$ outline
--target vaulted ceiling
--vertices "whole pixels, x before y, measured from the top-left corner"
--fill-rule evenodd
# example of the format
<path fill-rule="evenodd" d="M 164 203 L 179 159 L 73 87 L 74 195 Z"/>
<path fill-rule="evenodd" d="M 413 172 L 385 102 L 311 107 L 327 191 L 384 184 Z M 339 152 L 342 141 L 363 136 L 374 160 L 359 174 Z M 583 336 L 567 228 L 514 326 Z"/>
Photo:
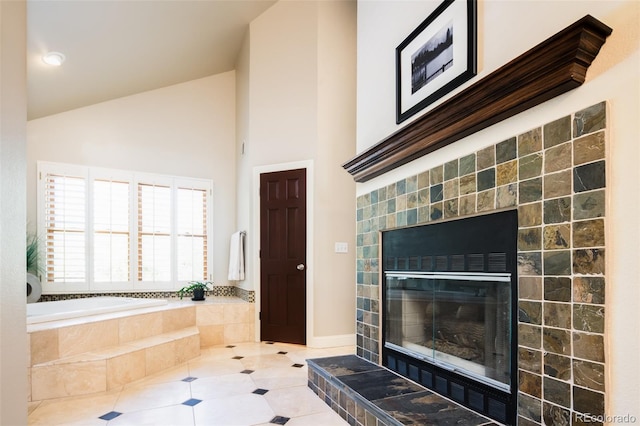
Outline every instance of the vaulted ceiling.
<path fill-rule="evenodd" d="M 33 119 L 105 101 L 232 70 L 249 23 L 275 3 L 275 0 L 146 0 L 132 1 L 110 0 L 27 0 L 27 42 L 28 118 Z M 59 51 L 67 57 L 61 67 L 47 66 L 42 60 L 42 55 L 49 51 Z"/>

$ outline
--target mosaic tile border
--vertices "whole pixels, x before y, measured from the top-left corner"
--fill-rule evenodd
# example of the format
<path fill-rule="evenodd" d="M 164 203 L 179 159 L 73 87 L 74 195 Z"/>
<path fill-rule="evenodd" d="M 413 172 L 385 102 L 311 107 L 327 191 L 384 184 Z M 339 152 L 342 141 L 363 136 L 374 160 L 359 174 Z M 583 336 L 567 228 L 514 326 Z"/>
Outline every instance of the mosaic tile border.
<path fill-rule="evenodd" d="M 43 294 L 38 302 L 55 301 L 73 299 L 110 296 L 111 297 L 132 297 L 156 299 L 169 299 L 177 297 L 175 291 L 159 291 L 155 292 L 122 292 L 100 293 L 80 293 L 58 294 Z M 250 290 L 241 289 L 234 286 L 214 286 L 212 289 L 206 292 L 206 296 L 217 297 L 237 297 L 249 303 L 255 303 L 255 292 Z"/>
<path fill-rule="evenodd" d="M 519 424 L 576 424 L 585 412 L 595 416 L 604 415 L 605 387 L 604 325 L 605 303 L 606 103 L 602 102 L 508 139 L 357 197 L 357 355 L 378 364 L 380 339 L 379 232 L 388 229 L 421 224 L 506 209 L 517 209 L 519 217 L 518 245 L 519 303 L 518 340 Z"/>

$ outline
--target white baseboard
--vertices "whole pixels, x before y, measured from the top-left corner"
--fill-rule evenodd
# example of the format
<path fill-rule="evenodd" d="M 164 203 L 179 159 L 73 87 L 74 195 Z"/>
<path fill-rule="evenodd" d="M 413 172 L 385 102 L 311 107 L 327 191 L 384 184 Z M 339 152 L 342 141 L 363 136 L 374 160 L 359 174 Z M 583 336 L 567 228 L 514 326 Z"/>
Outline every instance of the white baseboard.
<path fill-rule="evenodd" d="M 313 348 L 327 348 L 334 347 L 356 345 L 356 338 L 355 334 L 346 334 L 344 335 L 322 336 L 309 337 L 307 340 L 307 346 Z"/>

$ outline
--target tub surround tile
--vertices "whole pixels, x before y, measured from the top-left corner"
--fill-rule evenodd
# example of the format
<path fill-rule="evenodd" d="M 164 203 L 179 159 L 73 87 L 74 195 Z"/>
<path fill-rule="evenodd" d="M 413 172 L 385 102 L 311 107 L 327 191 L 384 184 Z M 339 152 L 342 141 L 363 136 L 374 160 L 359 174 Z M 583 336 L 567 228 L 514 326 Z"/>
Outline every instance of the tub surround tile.
<path fill-rule="evenodd" d="M 88 324 L 84 324 L 62 328 L 58 330 L 59 350 L 59 357 L 65 357 L 106 347 L 117 345 L 119 341 L 118 331 L 119 329 L 117 320 L 109 320 Z"/>
<path fill-rule="evenodd" d="M 106 375 L 106 364 L 104 360 L 72 364 L 52 365 L 44 366 L 36 366 L 32 368 L 32 398 L 35 400 L 42 400 L 100 392 L 106 391 L 106 382 L 104 378 Z"/>
<path fill-rule="evenodd" d="M 48 329 L 31 331 L 29 335 L 30 349 L 29 357 L 34 366 L 31 370 L 30 398 L 47 399 L 98 391 L 95 383 L 103 383 L 106 389 L 114 389 L 142 377 L 168 369 L 199 356 L 201 346 L 229 342 L 251 341 L 254 337 L 254 305 L 240 300 L 236 303 L 228 303 L 228 298 L 213 298 L 205 303 L 196 306 L 191 302 L 182 302 L 154 308 L 157 312 L 148 312 L 145 308 L 141 314 L 128 316 L 122 313 L 100 316 L 101 321 L 94 317 L 85 324 L 75 324 L 78 319 L 56 322 L 47 324 Z M 61 381 L 57 387 L 49 385 L 65 375 L 71 378 L 80 376 L 85 383 L 87 377 L 98 381 L 80 385 Z M 201 322 L 223 322 L 218 325 L 203 325 L 201 330 L 195 326 L 197 316 Z M 170 322 L 169 331 L 163 333 L 164 328 L 157 325 Z M 195 314 L 198 309 L 204 310 L 200 315 Z M 79 372 L 74 373 L 76 366 Z"/>
<path fill-rule="evenodd" d="M 176 291 L 161 291 L 159 292 L 138 292 L 116 293 L 88 293 L 54 294 L 42 295 L 39 301 L 43 302 L 48 301 L 52 301 L 72 299 L 77 299 L 91 297 L 109 296 L 118 297 L 131 297 L 157 299 L 176 299 Z M 209 298 L 237 298 L 246 302 L 255 303 L 255 292 L 251 290 L 246 290 L 236 286 L 214 286 L 204 294 Z"/>
<path fill-rule="evenodd" d="M 139 315 L 121 318 L 119 321 L 119 339 L 120 343 L 136 340 L 163 333 L 162 332 L 162 315 L 160 312 L 148 313 L 150 314 Z"/>
<path fill-rule="evenodd" d="M 45 330 L 32 333 L 29 333 L 30 341 L 30 361 L 29 365 L 34 365 L 57 359 L 61 356 L 60 355 L 58 350 L 59 346 L 58 341 L 58 332 L 57 328 L 52 330 Z"/>
<path fill-rule="evenodd" d="M 162 312 L 162 330 L 164 333 L 182 329 L 183 328 L 192 326 L 196 324 L 195 306 L 190 306 L 177 309 L 166 310 Z"/>
<path fill-rule="evenodd" d="M 121 387 L 128 383 L 141 379 L 146 375 L 145 350 L 138 350 L 133 352 L 122 355 L 106 360 L 106 370 L 107 390 L 116 389 Z"/>

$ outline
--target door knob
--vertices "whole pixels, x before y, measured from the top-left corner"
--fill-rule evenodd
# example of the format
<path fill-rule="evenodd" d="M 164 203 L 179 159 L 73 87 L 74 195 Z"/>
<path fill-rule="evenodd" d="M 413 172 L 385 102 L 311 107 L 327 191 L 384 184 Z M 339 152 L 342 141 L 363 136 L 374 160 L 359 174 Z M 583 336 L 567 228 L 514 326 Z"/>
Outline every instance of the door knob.
<path fill-rule="evenodd" d="M 301 263 L 302 264 L 298 264 L 296 268 L 301 271 L 305 269 L 305 265 Z"/>

